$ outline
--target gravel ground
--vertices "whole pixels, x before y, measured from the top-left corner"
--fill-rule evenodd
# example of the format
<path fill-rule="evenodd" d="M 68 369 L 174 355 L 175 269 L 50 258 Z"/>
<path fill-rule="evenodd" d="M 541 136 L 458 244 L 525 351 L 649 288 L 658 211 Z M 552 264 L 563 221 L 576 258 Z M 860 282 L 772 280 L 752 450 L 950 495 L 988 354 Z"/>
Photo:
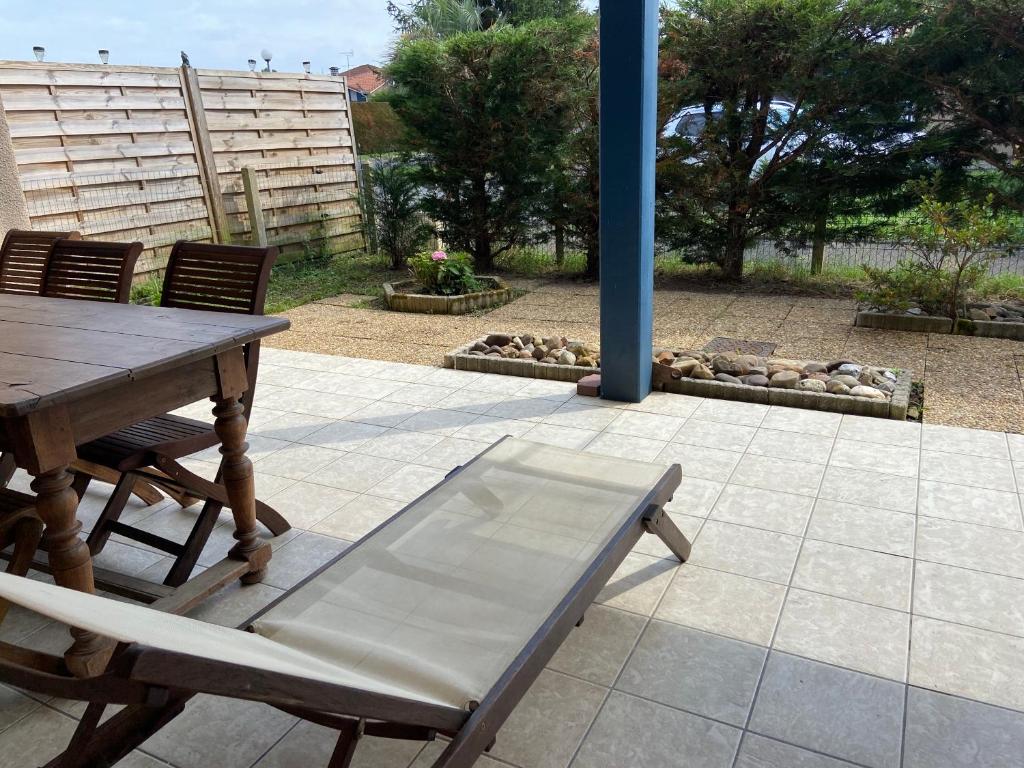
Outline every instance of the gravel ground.
<path fill-rule="evenodd" d="M 1016 341 L 853 328 L 856 307 L 854 300 L 802 296 L 659 290 L 655 294 L 654 344 L 672 347 L 700 347 L 716 336 L 776 342 L 778 356 L 814 359 L 849 357 L 868 364 L 909 369 L 925 384 L 925 421 L 933 423 L 1024 433 L 1024 393 L 1019 372 L 1024 369 L 1024 345 Z M 366 298 L 349 295 L 301 306 L 284 314 L 292 320 L 292 330 L 269 340 L 270 345 L 291 349 L 376 359 L 440 365 L 444 353 L 487 332 L 515 330 L 546 334 L 558 333 L 587 342 L 599 341 L 597 286 L 536 282 L 518 284 L 530 291 L 510 304 L 480 316 L 431 316 L 352 307 Z"/>

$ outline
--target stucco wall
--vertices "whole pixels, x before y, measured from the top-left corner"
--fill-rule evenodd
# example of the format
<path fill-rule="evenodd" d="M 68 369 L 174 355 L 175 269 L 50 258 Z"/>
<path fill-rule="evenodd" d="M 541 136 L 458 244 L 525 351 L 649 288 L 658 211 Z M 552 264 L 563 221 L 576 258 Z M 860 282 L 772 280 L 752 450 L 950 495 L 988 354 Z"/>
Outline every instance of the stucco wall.
<path fill-rule="evenodd" d="M 4 114 L 2 102 L 0 100 L 0 240 L 11 228 L 29 228 L 29 222 L 24 197 L 21 188 L 13 147 Z"/>

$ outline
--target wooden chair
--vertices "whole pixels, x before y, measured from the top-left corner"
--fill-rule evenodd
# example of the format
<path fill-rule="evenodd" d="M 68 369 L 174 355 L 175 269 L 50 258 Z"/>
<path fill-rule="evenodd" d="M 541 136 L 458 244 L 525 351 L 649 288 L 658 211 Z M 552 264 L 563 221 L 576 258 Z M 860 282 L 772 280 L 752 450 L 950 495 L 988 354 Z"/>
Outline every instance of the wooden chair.
<path fill-rule="evenodd" d="M 76 231 L 60 232 L 17 230 L 8 230 L 0 247 L 0 293 L 17 293 L 39 295 L 43 279 L 52 251 L 60 239 L 80 239 L 80 233 Z M 0 456 L 0 488 L 6 487 L 15 472 L 16 467 L 13 456 L 3 452 Z"/>
<path fill-rule="evenodd" d="M 123 303 L 129 302 L 135 265 L 143 248 L 142 242 L 124 243 L 80 240 L 64 238 L 57 241 L 49 257 L 40 293 L 47 297 Z"/>
<path fill-rule="evenodd" d="M 176 558 L 163 583 L 178 587 L 188 579 L 223 507 L 229 504 L 221 478 L 223 466 L 212 482 L 185 469 L 177 460 L 219 444 L 219 439 L 210 423 L 165 413 L 79 447 L 75 473 L 84 479 L 75 489 L 83 494 L 90 475 L 99 475 L 98 467 L 120 473 L 116 486 L 87 540 L 93 556 L 100 553 L 112 532 L 172 554 Z M 160 306 L 210 311 L 262 314 L 270 272 L 278 252 L 276 247 L 263 248 L 202 244 L 180 241 L 173 248 L 167 265 Z M 133 485 L 139 478 L 173 494 L 186 505 L 196 499 L 205 503 L 187 540 L 181 544 L 119 522 Z M 244 415 L 248 420 L 252 405 L 259 359 L 259 345 L 256 341 L 245 348 L 249 388 L 243 399 Z M 276 537 L 290 529 L 288 522 L 267 505 L 257 500 L 257 517 Z"/>
<path fill-rule="evenodd" d="M 81 235 L 78 231 L 60 232 L 17 230 L 8 231 L 0 248 L 0 293 L 15 293 L 39 295 L 42 288 L 42 283 L 51 254 L 58 241 L 69 239 L 80 239 Z"/>
<path fill-rule="evenodd" d="M 35 497 L 6 488 L 0 488 L 0 552 L 13 545 L 5 573 L 22 576 L 27 574 L 41 540 L 44 525 L 35 513 Z M 6 615 L 9 605 L 7 601 L 0 599 L 0 625 Z"/>
<path fill-rule="evenodd" d="M 439 734 L 452 738 L 433 763 L 433 768 L 470 768 L 494 741 L 503 723 L 641 537 L 653 532 L 681 562 L 689 556 L 690 544 L 662 509 L 680 483 L 682 470 L 504 438 L 235 630 L 144 607 L 0 573 L 0 597 L 59 621 L 115 640 L 118 644 L 103 675 L 75 678 L 66 673 L 59 657 L 0 643 L 0 682 L 43 694 L 90 702 L 66 751 L 48 765 L 75 768 L 114 764 L 179 714 L 194 695 L 203 693 L 264 703 L 340 732 L 328 768 L 348 768 L 362 735 L 429 741 Z M 128 705 L 104 721 L 105 708 L 113 703 Z"/>
<path fill-rule="evenodd" d="M 98 300 L 127 301 L 132 272 L 142 244 L 97 243 L 82 241 L 78 232 L 45 232 L 12 230 L 7 233 L 0 249 L 0 293 L 40 294 L 70 298 L 88 298 Z M 0 454 L 0 551 L 13 546 L 6 572 L 18 575 L 27 573 L 41 539 L 43 524 L 35 515 L 34 497 L 6 488 L 17 468 L 12 454 Z M 8 604 L 0 602 L 0 622 L 6 613 Z"/>

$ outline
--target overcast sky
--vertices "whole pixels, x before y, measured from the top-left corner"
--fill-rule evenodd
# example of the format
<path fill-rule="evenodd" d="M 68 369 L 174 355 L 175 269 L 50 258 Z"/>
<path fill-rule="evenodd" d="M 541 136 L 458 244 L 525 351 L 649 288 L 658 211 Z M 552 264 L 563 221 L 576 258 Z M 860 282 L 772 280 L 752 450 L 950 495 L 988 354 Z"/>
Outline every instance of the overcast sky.
<path fill-rule="evenodd" d="M 246 69 L 248 58 L 261 59 L 260 51 L 265 48 L 273 53 L 272 67 L 280 71 L 301 71 L 301 61 L 310 59 L 314 73 L 335 65 L 346 68 L 347 58 L 341 52 L 352 51 L 351 64 L 379 63 L 385 58 L 392 36 L 392 22 L 386 11 L 387 0 L 151 0 L 0 0 L 0 59 L 33 59 L 32 46 L 45 46 L 47 60 L 67 62 L 98 62 L 97 49 L 109 48 L 111 63 L 174 66 L 180 64 L 179 50 L 186 50 L 194 67 Z"/>

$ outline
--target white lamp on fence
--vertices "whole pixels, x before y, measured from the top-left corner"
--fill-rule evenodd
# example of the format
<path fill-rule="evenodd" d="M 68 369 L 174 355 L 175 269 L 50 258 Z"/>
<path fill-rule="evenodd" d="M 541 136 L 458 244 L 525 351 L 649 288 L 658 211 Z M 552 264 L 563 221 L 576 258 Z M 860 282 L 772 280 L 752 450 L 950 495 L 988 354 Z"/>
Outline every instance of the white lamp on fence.
<path fill-rule="evenodd" d="M 98 52 L 99 58 L 102 64 L 106 65 L 109 61 L 109 49 L 99 49 Z"/>
<path fill-rule="evenodd" d="M 42 46 L 34 46 L 32 50 L 35 57 L 38 62 L 43 62 L 45 55 L 45 48 Z"/>
<path fill-rule="evenodd" d="M 255 71 L 257 64 L 258 63 L 256 59 L 250 58 L 249 60 L 248 58 L 248 63 L 250 71 Z"/>
<path fill-rule="evenodd" d="M 306 74 L 310 74 L 311 70 L 311 62 L 309 61 L 303 61 L 302 64 L 303 69 Z"/>
<path fill-rule="evenodd" d="M 261 58 L 266 62 L 266 66 L 263 71 L 267 72 L 271 72 L 270 64 L 272 57 L 272 52 L 264 47 L 261 52 Z"/>

